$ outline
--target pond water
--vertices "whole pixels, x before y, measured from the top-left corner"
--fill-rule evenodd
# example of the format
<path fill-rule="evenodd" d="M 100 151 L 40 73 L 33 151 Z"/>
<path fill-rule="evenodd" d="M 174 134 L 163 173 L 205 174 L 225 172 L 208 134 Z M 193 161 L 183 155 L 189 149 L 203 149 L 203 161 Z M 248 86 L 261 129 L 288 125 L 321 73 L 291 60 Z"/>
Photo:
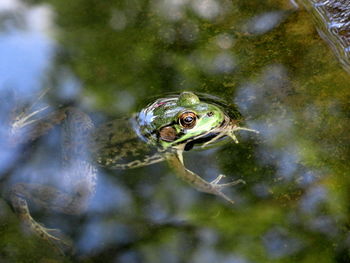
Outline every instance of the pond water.
<path fill-rule="evenodd" d="M 47 211 L 30 203 L 34 219 L 48 227 L 60 229 L 74 244 L 74 255 L 60 255 L 44 240 L 28 233 L 12 209 L 7 193 L 14 183 L 22 181 L 53 185 L 60 182 L 61 148 L 58 129 L 20 150 L 8 147 L 0 140 L 0 179 L 2 198 L 0 202 L 0 262 L 119 262 L 123 263 L 150 262 L 252 263 L 271 262 L 350 262 L 350 193 L 349 75 L 329 46 L 318 34 L 313 17 L 298 2 L 283 0 L 166 0 L 70 1 L 48 0 L 36 1 L 0 0 L 0 121 L 3 125 L 14 112 L 34 103 L 33 111 L 44 108 L 58 109 L 66 105 L 74 106 L 89 114 L 97 124 L 109 119 L 131 116 L 156 97 L 185 90 L 217 96 L 237 106 L 245 120 L 244 126 L 259 130 L 259 134 L 238 132 L 239 144 L 231 142 L 208 150 L 185 152 L 184 159 L 187 167 L 209 181 L 222 172 L 228 181 L 242 179 L 247 182 L 224 190 L 235 202 L 234 206 L 219 197 L 199 192 L 180 180 L 165 162 L 131 170 L 99 169 L 96 192 L 86 212 L 73 216 Z M 9 131 L 2 125 L 0 129 L 1 139 Z"/>

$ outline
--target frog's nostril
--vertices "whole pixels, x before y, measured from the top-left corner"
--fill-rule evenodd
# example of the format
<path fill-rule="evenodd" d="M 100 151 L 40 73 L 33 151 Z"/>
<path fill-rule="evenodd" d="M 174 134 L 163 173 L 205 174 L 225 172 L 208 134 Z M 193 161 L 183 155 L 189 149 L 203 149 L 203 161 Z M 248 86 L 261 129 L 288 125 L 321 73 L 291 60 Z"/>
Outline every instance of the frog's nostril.
<path fill-rule="evenodd" d="M 215 114 L 212 112 L 208 112 L 207 115 L 209 117 L 213 116 Z"/>

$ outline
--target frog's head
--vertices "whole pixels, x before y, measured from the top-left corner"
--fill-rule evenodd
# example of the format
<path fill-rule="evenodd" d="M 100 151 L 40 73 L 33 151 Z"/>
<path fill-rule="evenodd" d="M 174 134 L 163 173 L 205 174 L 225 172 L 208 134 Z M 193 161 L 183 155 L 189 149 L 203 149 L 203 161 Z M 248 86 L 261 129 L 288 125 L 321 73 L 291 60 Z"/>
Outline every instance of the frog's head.
<path fill-rule="evenodd" d="M 183 92 L 178 96 L 174 96 L 166 98 L 162 98 L 157 100 L 142 110 L 137 116 L 137 121 L 139 125 L 141 134 L 150 144 L 159 145 L 166 149 L 173 147 L 183 147 L 188 150 L 195 144 L 202 144 L 208 142 L 219 133 L 220 127 L 224 126 L 228 118 L 220 107 L 212 103 L 201 101 L 198 96 L 191 92 Z"/>

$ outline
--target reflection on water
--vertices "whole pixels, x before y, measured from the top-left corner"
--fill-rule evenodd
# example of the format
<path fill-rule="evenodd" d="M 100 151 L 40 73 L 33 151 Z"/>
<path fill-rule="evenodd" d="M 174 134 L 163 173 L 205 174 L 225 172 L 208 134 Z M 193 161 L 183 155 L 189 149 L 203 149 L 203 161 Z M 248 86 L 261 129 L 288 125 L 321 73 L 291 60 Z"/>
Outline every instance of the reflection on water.
<path fill-rule="evenodd" d="M 315 16 L 317 20 L 317 24 L 319 31 L 320 36 L 328 42 L 331 47 L 346 70 L 349 71 L 350 69 L 350 5 L 347 0 L 303 0 L 302 2 Z"/>
<path fill-rule="evenodd" d="M 277 27 L 280 22 L 282 22 L 282 21 L 285 16 L 284 12 L 280 11 L 275 11 L 273 12 L 265 12 L 261 14 L 249 19 L 249 21 L 245 27 L 246 27 L 245 31 L 251 34 L 257 35 L 266 33 L 271 30 Z"/>
<path fill-rule="evenodd" d="M 0 214 L 0 245 L 0 262 L 44 262 L 55 259 L 59 262 L 250 262 L 349 262 L 348 209 L 349 193 L 349 135 L 348 131 L 349 95 L 349 76 L 334 58 L 330 50 L 319 37 L 310 15 L 287 1 L 165 0 L 145 1 L 141 0 L 102 2 L 87 1 L 70 3 L 52 0 L 29 4 L 18 0 L 0 1 L 0 178 L 2 196 Z M 240 144 L 229 143 L 206 151 L 188 152 L 184 158 L 187 166 L 210 181 L 213 174 L 226 174 L 228 180 L 242 178 L 247 183 L 225 190 L 237 203 L 232 206 L 213 196 L 201 193 L 182 183 L 164 163 L 133 170 L 99 170 L 96 192 L 84 214 L 71 215 L 46 211 L 41 207 L 33 205 L 33 216 L 47 227 L 59 229 L 74 242 L 77 259 L 58 255 L 48 243 L 24 232 L 8 201 L 8 191 L 15 182 L 28 182 L 56 186 L 63 184 L 61 129 L 56 129 L 32 143 L 15 147 L 7 141 L 15 116 L 43 109 L 36 117 L 45 117 L 63 105 L 73 105 L 89 113 L 96 124 L 110 118 L 129 116 L 144 106 L 147 98 L 184 90 L 212 94 L 237 105 L 245 118 L 244 125 L 261 131 L 258 136 L 243 132 L 239 133 Z M 325 9 L 326 2 L 307 1 L 314 4 L 314 10 Z M 342 47 L 341 59 L 347 60 L 345 43 L 332 39 Z M 38 95 L 48 88 L 52 89 L 37 101 Z M 74 166 L 72 170 L 85 174 Z M 334 15 L 339 9 L 331 9 Z M 19 137 L 23 142 L 29 138 Z"/>
<path fill-rule="evenodd" d="M 270 257 L 275 259 L 280 258 L 284 258 L 288 256 L 296 253 L 301 250 L 303 246 L 302 241 L 296 238 L 292 237 L 290 233 L 287 233 L 287 230 L 282 228 L 273 228 L 268 231 L 262 238 L 267 251 L 269 253 Z"/>

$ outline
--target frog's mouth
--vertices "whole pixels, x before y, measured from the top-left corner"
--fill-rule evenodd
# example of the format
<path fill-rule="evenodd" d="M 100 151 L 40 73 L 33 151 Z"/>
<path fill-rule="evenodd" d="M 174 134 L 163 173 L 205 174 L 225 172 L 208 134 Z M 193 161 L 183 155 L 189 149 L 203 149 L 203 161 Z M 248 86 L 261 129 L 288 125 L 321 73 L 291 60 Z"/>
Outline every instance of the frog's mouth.
<path fill-rule="evenodd" d="M 183 149 L 186 151 L 191 150 L 194 146 L 198 144 L 199 145 L 203 148 L 222 139 L 226 137 L 230 137 L 235 143 L 238 143 L 238 140 L 234 133 L 237 131 L 242 130 L 256 133 L 260 133 L 256 130 L 250 129 L 249 128 L 241 127 L 237 124 L 240 122 L 236 120 L 232 120 L 228 117 L 226 115 L 224 120 L 219 127 L 214 128 L 208 132 L 204 133 L 193 138 L 188 139 L 187 141 L 183 141 L 177 144 L 178 145 L 185 145 Z"/>
<path fill-rule="evenodd" d="M 192 149 L 195 145 L 202 145 L 212 140 L 220 134 L 218 133 L 211 133 L 202 137 L 192 140 L 191 140 L 185 144 L 184 151 L 188 151 Z"/>
<path fill-rule="evenodd" d="M 177 149 L 187 151 L 191 150 L 195 145 L 200 145 L 200 147 L 204 148 L 209 145 L 222 140 L 223 139 L 229 137 L 236 143 L 239 143 L 237 138 L 235 134 L 236 131 L 242 130 L 256 133 L 260 133 L 257 130 L 251 129 L 245 127 L 241 127 L 238 125 L 240 121 L 238 120 L 233 120 L 229 118 L 226 114 L 225 117 L 221 124 L 217 127 L 214 127 L 209 131 L 187 139 L 176 142 L 177 136 L 171 137 L 169 141 L 170 145 L 168 147 Z M 172 145 L 171 143 L 172 141 L 176 141 Z M 159 133 L 158 135 L 158 142 L 159 140 Z"/>
<path fill-rule="evenodd" d="M 185 141 L 180 142 L 178 145 L 181 144 L 185 144 L 184 150 L 187 151 L 191 150 L 195 145 L 201 145 L 210 144 L 210 142 L 212 142 L 216 141 L 215 138 L 218 138 L 222 132 L 226 129 L 230 122 L 228 118 L 225 118 L 219 126 L 213 129 L 209 132 L 204 133 L 195 137 L 196 138 L 191 138 Z"/>

